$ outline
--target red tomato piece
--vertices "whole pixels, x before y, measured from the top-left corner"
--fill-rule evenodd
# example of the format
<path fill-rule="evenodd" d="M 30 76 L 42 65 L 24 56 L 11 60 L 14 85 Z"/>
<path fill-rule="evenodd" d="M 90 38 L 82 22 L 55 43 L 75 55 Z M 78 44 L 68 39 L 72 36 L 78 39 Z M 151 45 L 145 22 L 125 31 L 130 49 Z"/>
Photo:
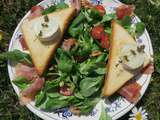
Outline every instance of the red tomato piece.
<path fill-rule="evenodd" d="M 116 16 L 117 14 L 118 19 L 122 19 L 126 16 L 131 16 L 133 13 L 135 9 L 135 6 L 133 5 L 122 5 L 118 7 L 117 6 L 116 12 Z"/>
<path fill-rule="evenodd" d="M 104 34 L 101 39 L 101 44 L 103 48 L 107 48 L 108 50 L 109 46 L 109 36 L 106 34 Z"/>
<path fill-rule="evenodd" d="M 104 30 L 103 26 L 99 26 L 101 25 L 97 26 L 96 26 L 92 28 L 91 32 L 91 36 L 95 39 L 100 40 L 104 34 Z"/>
<path fill-rule="evenodd" d="M 99 10 L 100 16 L 104 16 L 106 12 L 104 7 L 101 5 L 96 5 L 95 8 L 98 12 Z"/>
<path fill-rule="evenodd" d="M 70 96 L 74 93 L 73 92 L 69 87 L 65 86 L 61 87 L 60 88 L 60 92 L 59 90 L 60 94 L 61 94 L 65 96 Z"/>
<path fill-rule="evenodd" d="M 25 41 L 23 36 L 20 36 L 19 41 L 23 49 L 24 50 L 28 50 L 28 48 Z"/>

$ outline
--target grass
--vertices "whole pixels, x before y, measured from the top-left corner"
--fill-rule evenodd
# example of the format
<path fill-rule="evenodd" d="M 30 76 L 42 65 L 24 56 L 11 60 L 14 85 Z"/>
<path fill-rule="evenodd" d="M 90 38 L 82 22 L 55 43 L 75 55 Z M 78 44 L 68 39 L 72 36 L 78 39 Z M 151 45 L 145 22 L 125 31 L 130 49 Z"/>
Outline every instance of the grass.
<path fill-rule="evenodd" d="M 148 89 L 143 97 L 143 99 L 139 102 L 137 106 L 142 106 L 145 108 L 149 115 L 149 119 L 152 120 L 160 120 L 160 66 L 160 20 L 159 22 L 160 16 L 160 1 L 158 0 L 121 0 L 122 2 L 136 5 L 136 13 L 146 25 L 147 30 L 149 31 L 150 37 L 151 37 L 155 55 L 154 54 L 155 60 L 156 70 L 152 77 L 152 79 Z M 26 107 L 22 106 L 19 105 L 18 98 L 13 89 L 10 83 L 9 76 L 8 78 L 7 66 L 6 62 L 2 61 L 0 61 L 0 120 L 41 120 L 37 116 L 30 112 Z M 7 51 L 9 42 L 13 33 L 14 29 L 21 19 L 31 7 L 39 2 L 41 2 L 37 0 L 0 0 L 0 30 L 3 30 L 4 34 L 4 38 L 0 42 L 0 52 L 2 52 Z M 128 118 L 128 114 L 124 116 L 119 120 L 127 120 Z"/>

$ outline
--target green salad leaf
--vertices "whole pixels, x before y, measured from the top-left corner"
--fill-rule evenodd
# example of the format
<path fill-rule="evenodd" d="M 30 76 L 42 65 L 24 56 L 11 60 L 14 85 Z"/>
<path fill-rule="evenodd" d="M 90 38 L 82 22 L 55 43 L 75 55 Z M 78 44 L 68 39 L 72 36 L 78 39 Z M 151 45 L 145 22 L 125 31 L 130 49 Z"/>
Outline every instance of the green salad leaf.
<path fill-rule="evenodd" d="M 15 49 L 15 50 L 7 52 L 1 53 L 0 54 L 0 61 L 9 60 L 14 62 L 18 62 L 16 63 L 21 62 L 26 63 L 32 65 L 32 62 L 29 54 L 22 52 L 19 50 Z"/>
<path fill-rule="evenodd" d="M 108 58 L 108 54 L 105 53 L 97 57 L 91 58 L 81 63 L 80 62 L 80 66 L 79 70 L 81 74 L 85 74 L 86 75 L 92 73 L 93 71 L 97 71 L 95 72 L 102 74 L 103 70 L 104 70 L 105 64 L 102 63 L 105 63 L 106 62 Z M 102 64 L 104 66 L 101 67 L 100 65 Z"/>
<path fill-rule="evenodd" d="M 72 70 L 73 64 L 74 64 L 72 60 L 64 53 L 63 52 L 60 56 L 58 64 L 58 69 L 63 72 L 70 73 Z"/>
<path fill-rule="evenodd" d="M 60 9 L 68 8 L 69 7 L 68 4 L 64 3 L 65 2 L 61 2 L 57 4 L 56 7 L 57 10 Z"/>
<path fill-rule="evenodd" d="M 30 84 L 31 82 L 25 78 L 20 76 L 21 77 L 16 77 L 12 82 L 18 87 L 22 90 L 26 89 Z"/>
<path fill-rule="evenodd" d="M 56 10 L 56 6 L 54 5 L 42 11 L 42 14 L 45 15 L 46 15 L 55 11 Z"/>
<path fill-rule="evenodd" d="M 49 92 L 51 93 L 47 93 L 47 96 L 50 98 L 57 98 L 62 96 L 62 95 L 56 92 Z"/>
<path fill-rule="evenodd" d="M 93 18 L 95 21 L 95 19 L 100 20 L 101 18 L 99 11 L 95 9 L 89 9 L 88 11 L 91 18 Z"/>
<path fill-rule="evenodd" d="M 78 103 L 80 104 L 76 105 L 80 110 L 81 112 L 81 114 L 87 115 L 92 111 L 95 106 L 100 100 L 100 98 L 98 97 L 94 97 L 96 98 L 87 98 L 83 101 Z"/>
<path fill-rule="evenodd" d="M 140 22 L 136 23 L 136 33 L 138 36 L 142 35 L 145 29 L 145 24 L 143 22 Z"/>
<path fill-rule="evenodd" d="M 36 107 L 40 107 L 40 105 L 42 105 L 46 100 L 46 93 L 45 92 L 41 90 L 39 93 L 39 94 L 36 95 L 35 100 L 35 105 Z"/>
<path fill-rule="evenodd" d="M 83 95 L 79 92 L 78 92 L 74 94 L 76 98 L 80 99 L 84 99 Z"/>
<path fill-rule="evenodd" d="M 81 35 L 80 36 L 78 40 L 79 46 L 77 53 L 77 55 L 84 56 L 86 56 L 90 54 L 92 50 L 93 40 L 89 35 L 88 31 L 87 31 Z"/>
<path fill-rule="evenodd" d="M 54 12 L 54 11 L 66 8 L 70 7 L 66 4 L 67 3 L 62 2 L 60 3 L 59 3 L 56 5 L 51 6 L 48 8 L 42 11 L 43 16 L 44 15 Z"/>
<path fill-rule="evenodd" d="M 76 37 L 83 32 L 84 26 L 83 28 L 83 24 L 81 24 L 77 27 L 70 27 L 68 33 L 69 31 L 69 33 L 72 37 Z"/>
<path fill-rule="evenodd" d="M 103 78 L 102 76 L 97 76 L 99 77 L 87 77 L 81 80 L 80 85 L 80 92 L 84 97 L 88 97 L 92 95 L 99 90 L 102 84 Z"/>
<path fill-rule="evenodd" d="M 126 27 L 127 26 L 131 26 L 132 22 L 132 20 L 130 16 L 125 16 L 122 20 L 121 22 L 122 26 Z"/>
<path fill-rule="evenodd" d="M 73 20 L 68 30 L 68 32 L 72 37 L 76 37 L 77 35 L 83 32 L 83 24 L 81 24 L 85 19 L 85 17 L 83 13 L 81 11 L 78 16 Z"/>
<path fill-rule="evenodd" d="M 79 75 L 77 74 L 73 74 L 72 76 L 72 80 L 75 85 L 77 85 L 79 79 Z"/>
<path fill-rule="evenodd" d="M 81 63 L 80 66 L 79 70 L 81 74 L 85 74 L 86 75 L 92 72 L 93 71 L 95 71 L 93 70 L 97 68 L 97 65 L 94 60 L 90 59 L 88 59 L 88 60 Z"/>
<path fill-rule="evenodd" d="M 84 11 L 84 13 L 83 13 L 88 23 L 93 21 L 93 17 L 92 19 L 91 17 L 88 12 L 89 11 Z"/>
<path fill-rule="evenodd" d="M 102 75 L 104 75 L 106 72 L 106 67 L 104 66 L 105 67 L 100 67 L 94 70 L 97 74 Z"/>
<path fill-rule="evenodd" d="M 78 16 L 73 20 L 69 28 L 72 28 L 77 26 L 86 19 L 85 18 L 85 17 L 83 13 L 81 11 Z"/>
<path fill-rule="evenodd" d="M 57 100 L 53 99 L 48 99 L 48 100 L 47 102 L 46 100 L 45 109 L 52 110 L 59 109 L 60 108 L 67 107 L 69 104 L 67 100 L 61 100 L 55 99 Z"/>
<path fill-rule="evenodd" d="M 86 10 L 82 11 L 86 19 L 87 24 L 88 24 L 92 25 L 98 23 L 96 22 L 100 21 L 101 17 L 99 13 L 96 9 L 84 9 Z"/>
<path fill-rule="evenodd" d="M 101 22 L 101 23 L 108 22 L 112 20 L 117 18 L 117 17 L 115 13 L 110 13 L 112 14 L 105 14 L 102 19 Z"/>
<path fill-rule="evenodd" d="M 105 110 L 105 109 L 102 103 L 101 104 L 101 112 L 99 120 L 112 120 L 112 119 L 107 113 Z"/>
<path fill-rule="evenodd" d="M 105 32 L 109 34 L 110 36 L 112 33 L 112 28 L 110 27 L 106 27 L 105 30 Z"/>
<path fill-rule="evenodd" d="M 143 22 L 139 22 L 135 24 L 132 24 L 132 20 L 130 16 L 126 16 L 121 20 L 115 20 L 124 27 L 133 37 L 142 35 L 145 29 L 145 26 Z"/>
<path fill-rule="evenodd" d="M 44 89 L 46 91 L 48 91 L 58 88 L 60 83 L 60 79 L 53 79 L 55 80 L 50 80 L 46 81 Z"/>
<path fill-rule="evenodd" d="M 58 109 L 61 108 L 66 107 L 70 105 L 74 102 L 78 102 L 76 101 L 77 99 L 73 96 L 66 96 L 60 95 L 54 98 L 51 98 L 49 97 L 46 102 L 45 107 L 45 109 L 52 110 Z"/>

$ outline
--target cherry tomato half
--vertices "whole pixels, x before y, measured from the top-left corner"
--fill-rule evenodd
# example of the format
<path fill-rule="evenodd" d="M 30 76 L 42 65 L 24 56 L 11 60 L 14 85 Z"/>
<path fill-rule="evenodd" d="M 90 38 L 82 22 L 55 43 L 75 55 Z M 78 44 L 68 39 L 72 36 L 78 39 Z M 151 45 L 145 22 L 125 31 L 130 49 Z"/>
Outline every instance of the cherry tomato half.
<path fill-rule="evenodd" d="M 104 7 L 101 5 L 96 5 L 95 8 L 98 12 L 99 10 L 100 16 L 104 16 L 106 12 Z"/>
<path fill-rule="evenodd" d="M 101 42 L 101 44 L 103 48 L 107 48 L 108 50 L 109 46 L 109 36 L 107 34 L 103 34 L 105 35 L 102 35 Z"/>
<path fill-rule="evenodd" d="M 94 39 L 101 40 L 102 36 L 103 34 L 104 36 L 104 27 L 99 25 L 100 26 L 97 26 L 93 27 L 91 31 L 91 35 Z"/>
<path fill-rule="evenodd" d="M 122 5 L 120 6 L 116 9 L 116 14 L 118 18 L 118 19 L 122 19 L 126 16 L 128 16 L 132 15 L 133 11 L 134 13 L 135 7 L 134 5 Z"/>

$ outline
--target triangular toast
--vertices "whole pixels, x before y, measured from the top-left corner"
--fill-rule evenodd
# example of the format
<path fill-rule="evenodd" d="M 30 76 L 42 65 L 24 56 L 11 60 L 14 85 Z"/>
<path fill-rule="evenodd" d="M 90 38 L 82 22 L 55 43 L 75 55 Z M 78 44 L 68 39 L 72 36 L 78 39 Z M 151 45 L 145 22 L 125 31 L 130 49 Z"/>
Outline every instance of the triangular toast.
<path fill-rule="evenodd" d="M 31 56 L 33 62 L 39 75 L 42 75 L 47 67 L 49 63 L 51 58 L 52 58 L 54 53 L 56 49 L 60 43 L 63 37 L 65 31 L 71 20 L 75 15 L 76 13 L 75 8 L 71 7 L 56 11 L 47 15 L 49 19 L 51 18 L 55 18 L 59 20 L 59 24 L 61 33 L 59 35 L 56 39 L 49 42 L 44 43 L 39 40 L 33 31 L 33 24 L 43 17 L 45 16 L 42 16 L 29 21 L 28 20 L 24 21 L 22 25 L 22 29 L 24 36 L 25 41 L 29 49 Z"/>
<path fill-rule="evenodd" d="M 120 58 L 120 52 L 123 47 L 127 44 L 132 44 L 137 45 L 136 41 L 133 38 L 122 26 L 117 23 L 115 22 L 117 21 L 112 21 L 112 31 L 111 42 L 111 46 L 109 55 L 109 59 L 107 67 L 107 72 L 105 78 L 105 82 L 103 90 L 103 95 L 105 96 L 109 96 L 116 92 L 119 89 L 128 81 L 132 78 L 137 74 L 139 73 L 141 69 L 142 69 L 148 65 L 150 61 L 149 57 L 145 54 L 145 59 L 142 67 L 139 69 L 133 72 L 132 70 L 132 72 L 123 68 L 125 67 L 121 64 L 117 64 Z"/>

